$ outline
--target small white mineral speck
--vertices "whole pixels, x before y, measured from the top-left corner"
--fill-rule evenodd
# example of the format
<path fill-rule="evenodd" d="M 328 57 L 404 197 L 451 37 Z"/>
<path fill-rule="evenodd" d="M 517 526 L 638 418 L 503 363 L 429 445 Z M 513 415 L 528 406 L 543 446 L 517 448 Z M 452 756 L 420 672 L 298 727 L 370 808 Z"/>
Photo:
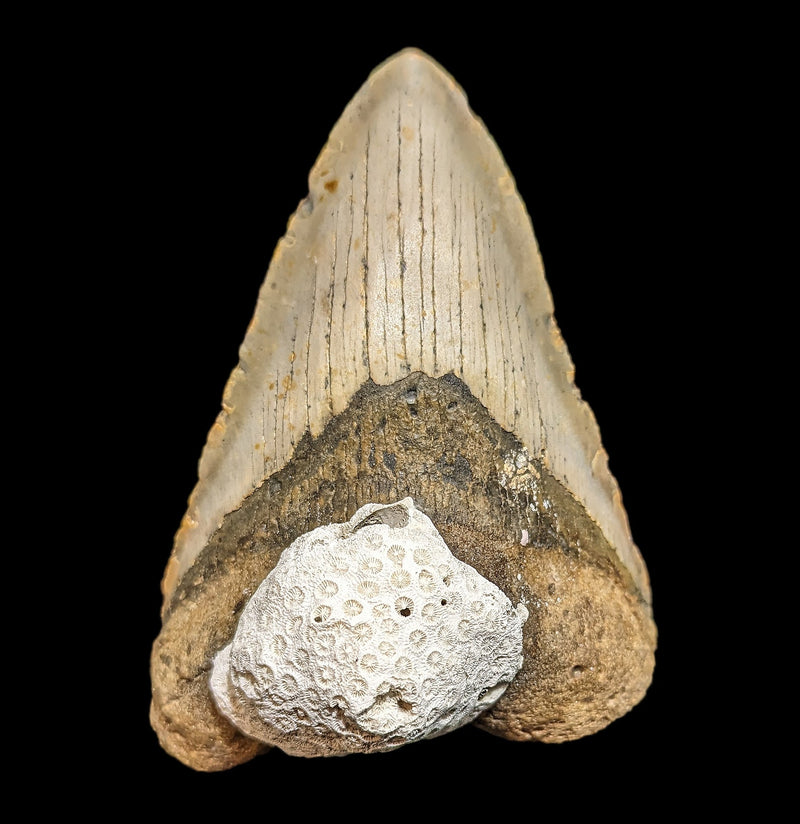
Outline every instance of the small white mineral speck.
<path fill-rule="evenodd" d="M 292 542 L 244 608 L 233 641 L 216 655 L 209 685 L 220 712 L 245 734 L 295 755 L 318 756 L 389 750 L 415 740 L 440 735 L 472 721 L 499 698 L 522 665 L 522 625 L 529 615 L 524 605 L 513 606 L 503 592 L 468 565 L 455 558 L 429 519 L 407 498 L 393 505 L 366 504 L 346 523 L 320 527 Z"/>

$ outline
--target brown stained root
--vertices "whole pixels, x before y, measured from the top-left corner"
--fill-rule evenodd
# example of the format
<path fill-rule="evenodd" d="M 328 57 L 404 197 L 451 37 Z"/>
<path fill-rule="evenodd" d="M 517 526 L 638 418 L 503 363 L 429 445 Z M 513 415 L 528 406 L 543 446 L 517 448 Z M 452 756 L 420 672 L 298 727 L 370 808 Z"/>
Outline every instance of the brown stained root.
<path fill-rule="evenodd" d="M 520 740 L 564 741 L 592 733 L 631 709 L 644 695 L 654 667 L 655 630 L 649 609 L 599 529 L 572 494 L 533 457 L 531 471 L 511 485 L 506 475 L 509 455 L 519 454 L 523 444 L 496 423 L 463 382 L 450 374 L 436 380 L 416 372 L 388 387 L 366 382 L 343 413 L 331 419 L 319 438 L 304 437 L 289 463 L 263 483 L 227 517 L 179 584 L 165 611 L 162 631 L 154 644 L 152 660 L 153 700 L 151 719 L 164 748 L 187 765 L 200 770 L 223 770 L 252 758 L 267 748 L 240 735 L 216 712 L 206 681 L 215 654 L 231 640 L 243 606 L 293 539 L 323 524 L 347 521 L 366 502 L 393 503 L 409 495 L 431 519 L 454 554 L 503 590 L 514 604 L 524 602 L 531 614 L 524 627 L 524 667 L 497 703 L 475 723 L 502 737 Z"/>

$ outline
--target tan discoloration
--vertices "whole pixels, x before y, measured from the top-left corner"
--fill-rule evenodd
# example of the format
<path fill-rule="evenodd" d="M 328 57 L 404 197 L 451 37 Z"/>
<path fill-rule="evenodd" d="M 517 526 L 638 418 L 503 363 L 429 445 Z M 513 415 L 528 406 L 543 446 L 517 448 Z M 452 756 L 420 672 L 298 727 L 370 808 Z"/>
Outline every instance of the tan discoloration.
<path fill-rule="evenodd" d="M 496 546 L 488 559 L 475 552 L 472 557 L 476 569 L 497 583 L 511 599 L 524 598 L 530 613 L 524 629 L 524 666 L 499 702 L 475 722 L 479 727 L 507 739 L 525 741 L 564 742 L 598 732 L 640 702 L 650 684 L 655 661 L 656 630 L 649 611 L 625 585 L 622 576 L 604 566 L 586 562 L 579 554 L 551 549 L 529 553 L 524 547 Z"/>
<path fill-rule="evenodd" d="M 515 603 L 526 603 L 531 616 L 524 627 L 524 662 L 521 672 L 494 708 L 476 723 L 496 734 L 515 739 L 564 740 L 594 732 L 628 710 L 640 699 L 652 674 L 655 631 L 648 606 L 600 532 L 573 497 L 536 459 L 521 465 L 522 443 L 496 423 L 462 383 L 451 376 L 436 380 L 417 373 L 389 387 L 364 386 L 347 411 L 333 419 L 318 439 L 305 438 L 290 465 L 270 478 L 230 515 L 180 584 L 166 610 L 164 628 L 153 651 L 154 723 L 165 748 L 186 763 L 200 770 L 226 769 L 263 751 L 234 730 L 218 714 L 208 693 L 207 676 L 215 653 L 230 641 L 243 604 L 276 562 L 281 551 L 299 535 L 323 524 L 349 520 L 362 500 L 392 502 L 409 495 L 432 520 L 453 553 L 498 586 Z M 506 481 L 509 465 L 519 466 L 521 480 L 511 490 Z M 529 544 L 520 547 L 519 536 L 524 528 Z M 575 667 L 583 667 L 581 677 L 570 677 Z"/>
<path fill-rule="evenodd" d="M 232 635 L 237 619 L 237 606 L 242 600 L 242 593 L 235 591 L 239 580 L 253 580 L 254 574 L 246 566 L 239 570 L 234 580 L 221 584 L 214 596 L 200 604 L 192 603 L 174 612 L 154 644 L 151 660 L 151 678 L 153 686 L 150 720 L 165 750 L 184 763 L 199 771 L 216 771 L 226 769 L 248 760 L 269 748 L 242 735 L 217 713 L 208 686 L 212 656 L 220 644 L 228 643 L 222 637 Z"/>

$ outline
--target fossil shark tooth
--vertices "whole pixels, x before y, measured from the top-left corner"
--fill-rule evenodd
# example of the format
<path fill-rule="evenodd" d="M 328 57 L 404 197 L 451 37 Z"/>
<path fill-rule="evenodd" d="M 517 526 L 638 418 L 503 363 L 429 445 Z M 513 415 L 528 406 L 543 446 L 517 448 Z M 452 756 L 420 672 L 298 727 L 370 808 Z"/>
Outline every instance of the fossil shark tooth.
<path fill-rule="evenodd" d="M 457 560 L 469 565 L 529 615 L 522 628 L 523 666 L 495 702 L 482 708 L 474 723 L 496 735 L 517 740 L 564 741 L 591 734 L 627 712 L 643 698 L 652 677 L 656 639 L 647 569 L 633 541 L 617 483 L 611 475 L 595 418 L 573 383 L 573 365 L 553 316 L 552 301 L 530 218 L 498 148 L 455 81 L 427 55 L 409 48 L 379 66 L 349 103 L 309 175 L 309 194 L 299 205 L 274 253 L 217 418 L 201 456 L 198 478 L 163 578 L 162 629 L 153 646 L 151 722 L 165 750 L 196 770 L 221 770 L 249 759 L 271 746 L 237 729 L 216 703 L 208 680 L 216 657 L 230 644 L 248 602 L 291 544 L 324 525 L 348 523 L 367 503 L 380 505 L 357 526 L 356 536 L 407 527 L 395 503 L 407 499 L 429 518 Z M 392 667 L 410 658 L 392 647 L 397 658 L 385 661 L 387 693 L 393 696 Z M 308 596 L 308 610 L 327 606 L 324 582 Z M 293 668 L 305 647 L 275 635 L 276 650 L 294 649 Z M 347 553 L 333 553 L 329 562 L 350 575 Z M 436 575 L 421 552 L 413 572 Z M 376 609 L 365 584 L 362 608 Z M 428 657 L 440 652 L 430 631 Z M 297 632 L 312 616 L 298 611 Z"/>

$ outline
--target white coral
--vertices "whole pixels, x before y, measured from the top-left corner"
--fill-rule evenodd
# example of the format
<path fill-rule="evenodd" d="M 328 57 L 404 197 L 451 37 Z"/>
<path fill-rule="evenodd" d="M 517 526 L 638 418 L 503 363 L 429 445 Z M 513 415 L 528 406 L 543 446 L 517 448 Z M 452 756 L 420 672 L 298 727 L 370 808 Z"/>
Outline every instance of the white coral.
<path fill-rule="evenodd" d="M 216 657 L 209 685 L 220 712 L 245 734 L 295 755 L 314 756 L 390 750 L 414 740 L 437 736 L 470 722 L 498 699 L 522 665 L 522 625 L 529 614 L 522 604 L 515 609 L 503 592 L 468 565 L 455 558 L 429 519 L 407 498 L 391 507 L 367 503 L 348 523 L 323 526 L 299 537 L 284 553 L 243 610 L 234 638 Z M 409 516 L 397 518 L 398 507 L 403 507 Z"/>

